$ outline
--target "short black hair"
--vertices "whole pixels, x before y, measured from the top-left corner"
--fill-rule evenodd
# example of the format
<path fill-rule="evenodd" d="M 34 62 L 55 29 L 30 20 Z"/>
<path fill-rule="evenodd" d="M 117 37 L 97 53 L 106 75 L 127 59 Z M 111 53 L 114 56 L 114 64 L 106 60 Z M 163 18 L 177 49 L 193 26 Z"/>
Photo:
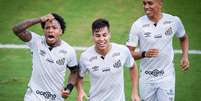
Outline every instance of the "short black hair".
<path fill-rule="evenodd" d="M 54 16 L 54 20 L 55 18 L 59 23 L 61 27 L 62 31 L 63 34 L 66 28 L 66 22 L 65 24 L 64 18 L 59 15 L 55 13 L 50 13 Z M 46 22 L 41 22 L 41 26 L 44 30 L 45 24 Z"/>
<path fill-rule="evenodd" d="M 96 19 L 92 24 L 92 33 L 97 32 L 95 31 L 100 31 L 98 30 L 104 27 L 107 27 L 109 31 L 110 27 L 110 25 L 108 20 L 101 18 L 98 19 Z"/>

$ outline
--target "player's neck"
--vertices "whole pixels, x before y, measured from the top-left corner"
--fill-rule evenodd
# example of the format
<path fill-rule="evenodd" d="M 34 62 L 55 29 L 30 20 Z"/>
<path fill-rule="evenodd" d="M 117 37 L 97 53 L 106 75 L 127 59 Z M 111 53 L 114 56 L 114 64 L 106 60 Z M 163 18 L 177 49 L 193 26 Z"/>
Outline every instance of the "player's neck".
<path fill-rule="evenodd" d="M 159 21 L 162 17 L 162 13 L 157 13 L 159 14 L 155 14 L 154 16 L 149 17 L 149 21 L 150 20 L 155 23 L 158 23 Z"/>
<path fill-rule="evenodd" d="M 48 46 L 53 47 L 59 46 L 61 44 L 61 40 L 56 41 L 54 44 L 49 44 L 47 43 Z"/>
<path fill-rule="evenodd" d="M 105 55 L 110 51 L 112 46 L 110 45 L 112 44 L 108 44 L 108 47 L 106 49 L 102 49 L 102 50 L 95 47 L 96 52 L 101 55 L 103 56 L 107 56 Z"/>

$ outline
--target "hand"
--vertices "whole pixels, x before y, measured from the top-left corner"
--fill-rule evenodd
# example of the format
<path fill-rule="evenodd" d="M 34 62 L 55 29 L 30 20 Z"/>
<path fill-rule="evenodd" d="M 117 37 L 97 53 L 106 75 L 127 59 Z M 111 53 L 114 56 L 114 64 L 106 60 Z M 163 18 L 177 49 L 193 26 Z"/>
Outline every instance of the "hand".
<path fill-rule="evenodd" d="M 43 22 L 50 21 L 54 19 L 54 16 L 52 14 L 48 14 L 48 15 L 43 16 L 40 18 L 41 22 Z"/>
<path fill-rule="evenodd" d="M 150 50 L 146 51 L 145 56 L 146 57 L 150 58 L 158 56 L 159 52 L 159 50 L 157 49 L 148 49 Z"/>
<path fill-rule="evenodd" d="M 75 101 L 83 101 L 83 97 L 87 99 L 88 100 L 89 99 L 85 92 L 83 90 L 80 92 L 79 93 L 77 97 L 77 100 Z"/>
<path fill-rule="evenodd" d="M 132 94 L 132 98 L 131 96 L 132 101 L 140 101 L 140 96 L 139 98 L 138 94 Z"/>
<path fill-rule="evenodd" d="M 184 71 L 188 70 L 189 66 L 189 62 L 188 57 L 185 57 L 183 56 L 180 62 L 180 65 L 183 71 Z"/>
<path fill-rule="evenodd" d="M 68 90 L 66 90 L 62 89 L 61 94 L 64 99 L 65 99 L 70 95 L 70 91 Z"/>

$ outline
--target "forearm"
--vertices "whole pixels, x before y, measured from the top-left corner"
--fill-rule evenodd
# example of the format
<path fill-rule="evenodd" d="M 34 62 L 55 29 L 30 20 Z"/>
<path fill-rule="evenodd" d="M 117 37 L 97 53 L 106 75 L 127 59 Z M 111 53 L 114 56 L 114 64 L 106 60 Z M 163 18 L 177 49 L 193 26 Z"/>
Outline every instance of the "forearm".
<path fill-rule="evenodd" d="M 182 56 L 184 57 L 188 57 L 189 46 L 189 42 L 188 37 L 185 33 L 185 36 L 181 38 L 180 39 L 180 43 L 182 51 Z"/>
<path fill-rule="evenodd" d="M 132 66 L 134 67 L 130 69 L 131 85 L 132 87 L 132 93 L 137 94 L 138 94 L 138 72 L 136 64 L 135 66 Z"/>
<path fill-rule="evenodd" d="M 15 25 L 13 28 L 13 32 L 17 35 L 25 31 L 27 31 L 25 30 L 33 25 L 41 22 L 40 18 L 35 18 L 33 19 L 29 19 L 24 21 L 20 23 Z"/>

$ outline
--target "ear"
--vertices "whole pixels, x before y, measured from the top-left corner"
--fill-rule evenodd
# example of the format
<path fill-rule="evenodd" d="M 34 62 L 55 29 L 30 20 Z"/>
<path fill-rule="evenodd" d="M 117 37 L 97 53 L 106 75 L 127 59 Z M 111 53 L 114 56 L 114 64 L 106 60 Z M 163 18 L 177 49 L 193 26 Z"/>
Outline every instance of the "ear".
<path fill-rule="evenodd" d="M 62 29 L 59 29 L 59 34 L 60 36 L 64 34 L 63 32 L 62 34 Z"/>

